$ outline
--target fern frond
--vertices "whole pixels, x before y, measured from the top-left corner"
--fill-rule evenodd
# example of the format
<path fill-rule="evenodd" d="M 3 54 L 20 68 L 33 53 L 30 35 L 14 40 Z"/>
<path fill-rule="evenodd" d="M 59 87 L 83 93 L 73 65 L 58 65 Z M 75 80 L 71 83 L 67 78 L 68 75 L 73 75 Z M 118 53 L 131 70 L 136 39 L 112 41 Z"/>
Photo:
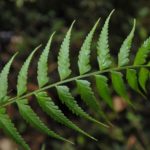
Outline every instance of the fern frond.
<path fill-rule="evenodd" d="M 111 16 L 114 11 L 114 9 L 110 14 L 106 20 L 101 32 L 100 35 L 99 39 L 97 43 L 97 55 L 98 55 L 97 57 L 99 65 L 100 70 L 103 70 L 110 67 L 112 62 L 111 63 L 111 58 L 109 53 L 110 53 L 108 42 L 108 31 L 109 21 Z"/>
<path fill-rule="evenodd" d="M 39 93 L 38 93 L 35 95 L 37 99 L 40 106 L 43 110 L 45 112 L 52 118 L 56 121 L 74 130 L 79 132 L 80 133 L 84 134 L 86 136 L 91 138 L 95 140 L 96 139 L 85 132 L 72 122 L 64 115 L 57 105 L 55 105 L 55 104 L 52 100 L 47 94 L 46 92 L 41 92 Z"/>
<path fill-rule="evenodd" d="M 65 38 L 64 37 L 64 41 L 62 42 L 58 57 L 58 70 L 60 77 L 61 80 L 63 80 L 68 77 L 71 73 L 70 66 L 69 54 L 70 38 L 73 25 L 75 22 L 76 21 L 74 21 L 68 31 Z"/>
<path fill-rule="evenodd" d="M 148 56 L 149 53 L 150 55 L 150 38 L 148 38 L 148 39 L 144 41 L 144 42 L 138 50 L 138 51 L 135 57 L 134 61 L 134 65 L 141 65 L 146 63 L 146 60 Z"/>
<path fill-rule="evenodd" d="M 104 100 L 109 107 L 113 109 L 113 105 L 111 95 L 109 84 L 109 79 L 111 78 L 113 88 L 116 93 L 125 99 L 127 103 L 133 106 L 129 98 L 123 76 L 126 70 L 126 76 L 127 84 L 136 92 L 141 94 L 145 99 L 146 89 L 146 85 L 148 81 L 149 77 L 149 72 L 150 64 L 148 60 L 150 52 L 150 38 L 147 39 L 138 50 L 133 64 L 127 66 L 130 59 L 129 58 L 132 40 L 134 36 L 135 26 L 135 21 L 132 29 L 130 33 L 124 41 L 120 49 L 118 56 L 118 66 L 112 68 L 111 65 L 112 64 L 108 41 L 109 36 L 108 35 L 109 22 L 114 9 L 107 18 L 105 22 L 99 37 L 97 44 L 97 57 L 99 66 L 99 70 L 93 72 L 89 72 L 91 69 L 90 60 L 91 46 L 94 33 L 99 22 L 99 19 L 87 36 L 83 44 L 79 53 L 79 57 L 78 63 L 79 71 L 80 75 L 68 78 L 71 74 L 69 52 L 71 32 L 73 27 L 74 21 L 66 34 L 66 35 L 61 45 L 60 50 L 58 56 L 58 72 L 61 80 L 55 83 L 49 84 L 48 67 L 48 56 L 50 49 L 51 42 L 54 34 L 52 34 L 45 48 L 40 56 L 38 63 L 37 79 L 39 88 L 27 93 L 27 87 L 28 71 L 30 63 L 34 54 L 39 47 L 36 48 L 28 57 L 21 68 L 18 76 L 17 87 L 17 95 L 13 97 L 7 96 L 8 82 L 8 74 L 15 55 L 9 61 L 1 72 L 0 75 L 0 127 L 19 144 L 22 148 L 26 150 L 30 150 L 29 146 L 25 142 L 18 132 L 8 115 L 6 113 L 4 108 L 11 104 L 17 103 L 21 116 L 31 125 L 35 128 L 44 133 L 52 137 L 65 141 L 70 142 L 64 138 L 52 131 L 42 122 L 38 116 L 30 106 L 27 101 L 27 97 L 35 95 L 38 103 L 42 110 L 48 114 L 51 118 L 57 122 L 62 124 L 96 141 L 96 139 L 81 129 L 69 119 L 64 114 L 56 104 L 52 100 L 45 91 L 51 88 L 56 88 L 59 98 L 69 109 L 73 113 L 80 117 L 101 125 L 107 126 L 92 117 L 81 108 L 75 99 L 72 95 L 69 89 L 65 84 L 76 81 L 77 87 L 82 100 L 86 103 L 87 106 L 91 108 L 108 122 L 107 118 L 101 106 L 98 101 L 90 82 L 86 78 L 94 77 L 96 81 L 96 87 L 98 91 L 99 96 Z M 108 77 L 105 75 L 110 73 L 111 77 Z M 141 93 L 145 91 L 145 94 Z"/>
<path fill-rule="evenodd" d="M 45 48 L 42 53 L 38 62 L 38 69 L 37 74 L 38 84 L 40 88 L 42 87 L 49 82 L 48 71 L 48 63 L 47 65 L 48 60 L 48 56 L 50 48 L 50 46 L 52 41 L 53 35 L 54 37 L 55 31 L 50 37 L 50 38 Z"/>
<path fill-rule="evenodd" d="M 112 100 L 110 93 L 110 92 L 107 81 L 108 81 L 107 77 L 106 77 L 103 75 L 95 75 L 96 82 L 96 86 L 98 91 L 98 93 L 103 100 L 109 105 L 109 107 L 113 109 L 113 105 Z"/>
<path fill-rule="evenodd" d="M 0 129 L 1 127 L 8 136 L 9 136 L 21 146 L 23 146 L 21 147 L 25 149 L 23 150 L 30 150 L 30 148 L 26 143 L 17 130 L 14 125 L 11 121 L 11 120 L 7 114 L 6 114 L 4 109 L 0 109 Z"/>
<path fill-rule="evenodd" d="M 87 36 L 81 48 L 79 55 L 78 64 L 80 75 L 84 74 L 89 71 L 91 70 L 90 61 L 90 54 L 91 50 L 90 52 L 91 47 L 91 43 L 93 38 L 94 33 L 98 24 L 100 20 L 99 18 L 98 20 L 95 24 L 92 29 Z"/>
<path fill-rule="evenodd" d="M 40 119 L 37 115 L 28 104 L 28 100 L 27 99 L 23 99 L 19 101 L 17 101 L 17 105 L 19 109 L 19 111 L 22 117 L 32 126 L 45 134 L 49 135 L 51 137 L 61 140 L 66 141 L 71 143 L 71 142 L 60 136 L 54 132 L 49 129 Z"/>
<path fill-rule="evenodd" d="M 39 48 L 40 47 L 42 46 L 40 44 L 39 46 L 35 48 L 35 49 L 29 56 L 26 60 L 21 69 L 18 76 L 17 87 L 17 96 L 21 96 L 23 94 L 27 91 L 27 76 L 29 65 L 34 54 Z"/>
<path fill-rule="evenodd" d="M 119 67 L 127 65 L 129 61 L 129 55 L 131 46 L 132 40 L 134 36 L 135 27 L 136 23 L 136 20 L 134 20 L 133 27 L 130 33 L 127 38 L 126 38 L 121 46 L 118 56 L 118 65 Z"/>
<path fill-rule="evenodd" d="M 7 99 L 4 98 L 7 96 L 8 84 L 8 76 L 11 65 L 14 59 L 17 54 L 17 52 L 4 67 L 0 74 L 0 103 L 1 103 L 5 102 L 3 101 Z"/>

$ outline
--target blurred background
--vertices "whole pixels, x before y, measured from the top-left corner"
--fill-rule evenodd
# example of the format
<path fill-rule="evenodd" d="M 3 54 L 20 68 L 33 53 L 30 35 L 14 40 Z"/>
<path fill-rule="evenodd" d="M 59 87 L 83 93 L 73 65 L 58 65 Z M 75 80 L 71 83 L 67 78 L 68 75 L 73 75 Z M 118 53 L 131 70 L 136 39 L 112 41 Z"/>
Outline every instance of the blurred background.
<path fill-rule="evenodd" d="M 116 9 L 112 17 L 110 23 L 110 34 L 109 38 L 111 53 L 115 59 L 121 44 L 131 30 L 134 18 L 137 18 L 137 23 L 135 35 L 132 48 L 131 60 L 140 45 L 150 34 L 150 0 L 70 0 L 0 0 L 0 11 L 1 15 L 0 20 L 0 67 L 1 69 L 4 65 L 17 50 L 19 54 L 13 64 L 9 78 L 9 94 L 13 96 L 15 94 L 17 75 L 20 68 L 26 58 L 36 46 L 42 43 L 41 51 L 36 54 L 29 71 L 29 82 L 28 87 L 29 91 L 37 89 L 36 78 L 36 66 L 39 55 L 50 36 L 53 31 L 57 31 L 54 37 L 49 60 L 49 72 L 52 83 L 53 82 L 59 79 L 57 71 L 57 57 L 60 46 L 66 32 L 73 20 L 76 20 L 72 33 L 70 53 L 71 60 L 74 71 L 74 75 L 78 75 L 77 64 L 75 61 L 77 61 L 78 53 L 85 37 L 95 23 L 97 19 L 101 17 L 100 23 L 97 29 L 92 47 L 92 56 L 91 61 L 94 69 L 98 68 L 96 60 L 96 41 L 106 18 L 112 9 Z M 135 111 L 126 104 L 119 95 L 118 97 L 112 90 L 114 110 L 109 109 L 107 105 L 100 99 L 99 99 L 104 111 L 114 125 L 113 127 L 106 129 L 98 126 L 85 120 L 77 118 L 68 111 L 59 101 L 55 90 L 53 89 L 48 91 L 55 101 L 69 118 L 83 129 L 98 139 L 99 141 L 95 142 L 65 127 L 58 124 L 51 119 L 44 113 L 41 110 L 36 102 L 35 98 L 29 98 L 31 106 L 48 126 L 65 137 L 75 142 L 75 145 L 72 145 L 58 141 L 40 133 L 31 127 L 21 118 L 15 105 L 8 107 L 8 112 L 13 121 L 20 132 L 29 144 L 32 150 L 44 150 L 105 150 L 150 150 L 150 102 L 145 100 L 140 96 L 136 94 L 128 87 L 129 94 L 136 107 Z M 0 150 L 14 150 L 18 147 L 0 130 Z M 93 112 L 84 106 L 77 93 L 74 84 L 71 84 L 72 92 L 76 97 L 80 105 L 88 112 L 97 118 L 102 119 Z"/>

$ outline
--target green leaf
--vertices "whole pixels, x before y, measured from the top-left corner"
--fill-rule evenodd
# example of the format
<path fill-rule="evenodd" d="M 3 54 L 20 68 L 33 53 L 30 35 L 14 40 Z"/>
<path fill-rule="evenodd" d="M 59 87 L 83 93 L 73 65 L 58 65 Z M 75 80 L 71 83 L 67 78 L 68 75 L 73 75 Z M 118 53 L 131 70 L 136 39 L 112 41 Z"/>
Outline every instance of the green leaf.
<path fill-rule="evenodd" d="M 141 92 L 138 85 L 138 81 L 137 74 L 136 70 L 132 69 L 127 69 L 126 78 L 130 87 L 134 90 L 140 94 L 146 99 L 145 95 Z"/>
<path fill-rule="evenodd" d="M 97 140 L 85 132 L 77 126 L 67 118 L 59 108 L 52 100 L 47 94 L 46 92 L 38 92 L 40 93 L 36 93 L 35 95 L 37 99 L 40 106 L 43 110 L 45 112 L 52 118 L 56 121 L 74 130 L 79 132 L 80 133 L 84 134 L 84 135 L 93 139 L 95 140 Z"/>
<path fill-rule="evenodd" d="M 132 89 L 135 89 L 133 90 L 138 91 L 139 90 L 138 83 L 136 70 L 132 69 L 127 69 L 126 78 L 128 82 L 128 83 Z"/>
<path fill-rule="evenodd" d="M 91 43 L 93 38 L 94 33 L 98 24 L 100 20 L 99 18 L 98 20 L 95 24 L 92 29 L 87 36 L 81 48 L 79 55 L 78 65 L 80 74 L 81 75 L 91 70 L 91 67 L 89 62 L 90 62 Z"/>
<path fill-rule="evenodd" d="M 134 36 L 135 27 L 136 23 L 136 20 L 134 20 L 133 28 L 132 29 L 130 33 L 124 41 L 122 45 L 121 46 L 118 56 L 118 65 L 119 67 L 127 65 L 129 61 L 129 57 L 132 41 L 132 40 Z"/>
<path fill-rule="evenodd" d="M 141 65 L 146 63 L 146 60 L 148 56 L 149 53 L 150 55 L 150 38 L 149 38 L 145 41 L 144 42 L 138 50 L 138 51 L 135 58 L 134 63 L 134 65 Z"/>
<path fill-rule="evenodd" d="M 100 105 L 96 99 L 96 97 L 95 97 L 93 92 L 92 91 L 91 87 L 89 86 L 91 85 L 89 81 L 85 80 L 76 80 L 77 86 L 78 91 L 81 96 L 82 100 L 90 107 L 95 110 L 98 110 L 100 107 Z"/>
<path fill-rule="evenodd" d="M 105 118 L 105 114 L 103 113 L 102 108 L 98 102 L 95 96 L 94 95 L 94 94 L 90 86 L 90 82 L 86 80 L 76 80 L 77 86 L 78 91 L 81 96 L 82 99 L 87 105 L 88 106 L 98 113 L 104 117 L 102 118 Z M 100 122 L 98 122 L 99 124 L 105 126 L 106 128 L 106 125 Z"/>
<path fill-rule="evenodd" d="M 70 39 L 72 28 L 75 21 L 74 21 L 68 31 L 65 38 L 64 37 L 64 41 L 62 42 L 58 57 L 58 70 L 60 77 L 61 81 L 62 80 L 66 78 L 71 74 L 70 65 L 69 53 Z"/>
<path fill-rule="evenodd" d="M 36 48 L 35 49 L 29 56 L 26 60 L 21 69 L 18 76 L 17 87 L 17 96 L 21 96 L 23 94 L 27 91 L 27 76 L 29 65 L 34 54 L 39 48 L 40 46 L 41 48 L 41 45 Z"/>
<path fill-rule="evenodd" d="M 112 82 L 114 89 L 116 92 L 117 93 L 122 97 L 130 104 L 132 103 L 130 101 L 128 95 L 125 85 L 125 84 L 123 80 L 123 75 L 119 72 L 115 71 L 111 71 L 111 76 Z"/>
<path fill-rule="evenodd" d="M 48 60 L 48 56 L 52 40 L 54 33 L 50 36 L 50 38 L 45 48 L 42 53 L 38 62 L 38 69 L 37 73 L 38 77 L 37 76 L 38 82 L 39 87 L 43 87 L 44 85 L 48 83 L 49 79 L 48 74 L 48 63 L 47 65 Z"/>
<path fill-rule="evenodd" d="M 139 72 L 139 73 L 138 77 L 139 75 L 138 81 L 139 79 L 139 83 L 141 87 L 145 92 L 146 93 L 147 92 L 146 88 L 146 84 L 149 78 L 149 70 L 145 68 L 141 68 Z"/>
<path fill-rule="evenodd" d="M 64 103 L 72 112 L 72 113 L 76 114 L 78 116 L 82 117 L 95 123 L 99 123 L 98 121 L 87 114 L 77 103 L 75 99 L 74 99 L 69 91 L 69 88 L 66 86 L 57 86 L 57 88 L 56 86 L 59 97 L 63 104 Z"/>
<path fill-rule="evenodd" d="M 97 50 L 98 58 L 99 68 L 102 70 L 109 68 L 111 65 L 112 64 L 110 54 L 109 54 L 110 52 L 108 42 L 108 31 L 109 21 L 111 16 L 114 11 L 114 9 L 110 14 L 106 20 L 104 25 L 100 34 L 99 39 L 97 43 Z"/>
<path fill-rule="evenodd" d="M 49 129 L 40 119 L 37 115 L 28 104 L 28 100 L 27 99 L 23 99 L 18 101 L 17 100 L 17 105 L 19 109 L 19 111 L 22 117 L 30 124 L 35 128 L 44 133 L 45 134 L 46 134 L 54 138 L 65 141 L 72 143 L 71 142 L 65 139 Z"/>
<path fill-rule="evenodd" d="M 9 136 L 18 144 L 25 150 L 30 150 L 29 146 L 28 146 L 24 140 L 18 132 L 16 128 L 15 129 L 13 122 L 12 124 L 11 120 L 8 115 L 3 112 L 3 114 L 1 111 L 0 116 L 0 126 L 8 136 Z"/>
<path fill-rule="evenodd" d="M 95 75 L 96 82 L 96 86 L 99 94 L 104 101 L 109 105 L 109 107 L 113 109 L 113 105 L 112 100 L 110 93 L 109 87 L 108 86 L 108 82 L 107 84 L 108 80 L 107 77 L 106 77 L 102 75 Z"/>
<path fill-rule="evenodd" d="M 0 101 L 1 101 L 7 96 L 8 84 L 8 76 L 11 65 L 14 59 L 17 54 L 17 52 L 9 61 L 4 67 L 0 74 Z"/>

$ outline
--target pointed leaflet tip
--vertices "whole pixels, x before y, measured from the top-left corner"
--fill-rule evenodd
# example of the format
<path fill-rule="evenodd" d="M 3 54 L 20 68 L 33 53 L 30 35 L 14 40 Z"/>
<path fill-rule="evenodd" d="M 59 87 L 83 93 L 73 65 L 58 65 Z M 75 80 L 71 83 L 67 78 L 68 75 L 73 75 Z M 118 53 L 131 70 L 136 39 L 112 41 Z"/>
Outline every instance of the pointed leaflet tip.
<path fill-rule="evenodd" d="M 131 32 L 134 32 L 136 27 L 136 19 L 134 17 L 133 22 L 133 27 Z"/>
<path fill-rule="evenodd" d="M 72 27 L 76 21 L 77 20 L 74 20 L 71 25 Z"/>
<path fill-rule="evenodd" d="M 109 16 L 112 17 L 110 16 L 114 13 L 115 9 L 114 9 L 110 12 Z"/>
<path fill-rule="evenodd" d="M 71 25 L 68 31 L 69 32 L 71 32 L 72 29 L 74 24 L 75 24 L 76 20 L 74 20 Z"/>
<path fill-rule="evenodd" d="M 133 25 L 134 23 L 134 28 L 136 24 L 136 19 L 134 17 L 133 23 L 134 21 Z"/>
<path fill-rule="evenodd" d="M 41 44 L 37 46 L 33 51 L 35 51 L 35 52 L 43 45 Z"/>
<path fill-rule="evenodd" d="M 93 28 L 96 28 L 101 19 L 101 17 L 99 18 L 98 19 L 95 24 Z"/>

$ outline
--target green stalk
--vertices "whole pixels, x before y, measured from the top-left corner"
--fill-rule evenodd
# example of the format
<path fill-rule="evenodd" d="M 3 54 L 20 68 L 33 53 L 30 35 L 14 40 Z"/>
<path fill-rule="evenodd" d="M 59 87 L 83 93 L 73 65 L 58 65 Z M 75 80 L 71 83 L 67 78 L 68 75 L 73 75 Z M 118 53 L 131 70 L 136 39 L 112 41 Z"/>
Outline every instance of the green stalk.
<path fill-rule="evenodd" d="M 126 66 L 122 67 L 110 68 L 105 70 L 101 70 L 89 73 L 82 75 L 81 75 L 74 77 L 61 81 L 55 82 L 57 83 L 50 84 L 44 87 L 38 89 L 34 91 L 28 93 L 22 96 L 18 97 L 17 96 L 9 99 L 8 100 L 7 102 L 1 105 L 0 104 L 0 108 L 5 107 L 8 105 L 9 105 L 21 99 L 23 99 L 33 95 L 39 92 L 41 92 L 54 87 L 59 85 L 66 84 L 66 83 L 74 81 L 80 79 L 92 76 L 99 74 L 107 73 L 113 71 L 119 71 L 129 69 L 133 69 L 145 67 L 150 67 L 149 65 L 133 65 L 131 66 Z"/>

